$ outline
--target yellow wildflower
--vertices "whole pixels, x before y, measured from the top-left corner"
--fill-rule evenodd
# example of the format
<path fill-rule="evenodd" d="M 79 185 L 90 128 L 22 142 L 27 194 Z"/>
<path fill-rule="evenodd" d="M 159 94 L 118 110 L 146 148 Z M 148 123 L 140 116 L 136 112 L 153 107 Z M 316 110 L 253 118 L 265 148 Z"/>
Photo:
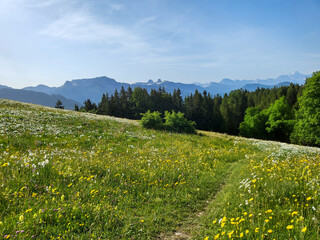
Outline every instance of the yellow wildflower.
<path fill-rule="evenodd" d="M 289 230 L 290 230 L 294 228 L 293 225 L 289 225 L 285 228 Z"/>
<path fill-rule="evenodd" d="M 305 233 L 307 229 L 307 227 L 305 227 L 300 231 L 304 233 Z"/>

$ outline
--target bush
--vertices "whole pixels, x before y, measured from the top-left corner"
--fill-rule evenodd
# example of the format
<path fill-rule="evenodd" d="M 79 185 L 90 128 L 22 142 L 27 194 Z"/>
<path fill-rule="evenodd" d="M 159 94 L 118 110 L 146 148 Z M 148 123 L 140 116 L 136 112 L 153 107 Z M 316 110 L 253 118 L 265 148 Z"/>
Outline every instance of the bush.
<path fill-rule="evenodd" d="M 196 131 L 195 126 L 195 122 L 191 121 L 189 121 L 184 117 L 184 113 L 172 111 L 172 113 L 170 113 L 167 111 L 166 110 L 164 120 L 165 118 L 165 123 L 164 125 L 166 130 L 174 132 L 185 133 L 195 133 Z"/>
<path fill-rule="evenodd" d="M 160 113 L 157 111 L 151 113 L 149 109 L 146 113 L 141 113 L 142 116 L 141 121 L 142 126 L 149 129 L 162 130 L 164 126 L 163 127 L 163 122 L 161 117 L 161 113 Z"/>
<path fill-rule="evenodd" d="M 177 113 L 174 111 L 171 113 L 167 111 L 165 113 L 165 118 L 164 116 L 165 123 L 163 123 L 163 118 L 162 120 L 161 115 L 162 114 L 157 111 L 151 113 L 149 109 L 146 113 L 141 113 L 142 116 L 141 121 L 141 125 L 146 128 L 150 129 L 161 130 L 165 130 L 173 132 L 184 133 L 195 133 L 196 131 L 195 126 L 195 122 L 191 121 L 189 121 L 184 117 L 184 113 L 179 112 Z"/>

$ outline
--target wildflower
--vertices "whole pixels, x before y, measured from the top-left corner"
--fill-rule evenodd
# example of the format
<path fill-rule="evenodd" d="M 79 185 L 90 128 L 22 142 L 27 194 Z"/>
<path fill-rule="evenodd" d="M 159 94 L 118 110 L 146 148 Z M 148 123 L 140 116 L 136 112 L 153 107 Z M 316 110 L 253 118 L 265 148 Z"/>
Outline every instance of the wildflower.
<path fill-rule="evenodd" d="M 309 197 L 305 200 L 309 201 L 313 198 Z"/>
<path fill-rule="evenodd" d="M 209 238 L 207 235 L 204 239 L 204 240 L 208 240 Z"/>
<path fill-rule="evenodd" d="M 289 225 L 285 228 L 289 230 L 290 230 L 294 228 L 293 225 Z"/>
<path fill-rule="evenodd" d="M 140 220 L 142 224 L 144 221 L 143 219 Z"/>
<path fill-rule="evenodd" d="M 248 234 L 249 232 L 249 230 L 246 230 L 245 233 Z"/>
<path fill-rule="evenodd" d="M 255 228 L 255 232 L 259 232 L 259 228 L 257 228 L 259 227 Z"/>
<path fill-rule="evenodd" d="M 214 240 L 218 239 L 220 236 L 220 234 L 217 234 L 214 238 Z"/>
<path fill-rule="evenodd" d="M 307 227 L 305 227 L 300 231 L 304 233 L 305 233 L 307 229 Z"/>
<path fill-rule="evenodd" d="M 4 224 L 2 223 L 4 222 L 0 221 L 0 226 Z"/>
<path fill-rule="evenodd" d="M 233 231 L 232 231 L 228 233 L 229 238 L 231 238 L 233 233 L 235 232 Z"/>
<path fill-rule="evenodd" d="M 27 208 L 26 213 L 33 211 L 32 210 L 32 208 L 28 209 Z"/>
<path fill-rule="evenodd" d="M 273 231 L 272 229 L 269 229 L 268 232 L 269 233 L 271 234 Z"/>
<path fill-rule="evenodd" d="M 19 218 L 19 221 L 23 222 L 24 220 L 24 216 L 22 214 Z"/>
<path fill-rule="evenodd" d="M 254 179 L 253 178 L 252 183 L 255 183 L 256 181 L 256 179 Z"/>
<path fill-rule="evenodd" d="M 214 224 L 218 221 L 216 219 L 212 222 Z"/>
<path fill-rule="evenodd" d="M 244 234 L 243 233 L 242 231 L 240 234 L 240 238 L 242 238 Z"/>

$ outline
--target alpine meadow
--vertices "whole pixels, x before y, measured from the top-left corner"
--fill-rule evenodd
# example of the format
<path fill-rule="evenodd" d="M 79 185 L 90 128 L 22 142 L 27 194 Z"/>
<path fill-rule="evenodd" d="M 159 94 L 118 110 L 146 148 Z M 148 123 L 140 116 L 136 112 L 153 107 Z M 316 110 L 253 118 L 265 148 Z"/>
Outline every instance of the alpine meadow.
<path fill-rule="evenodd" d="M 0 240 L 320 240 L 320 0 L 103 0 L 0 0 Z"/>
<path fill-rule="evenodd" d="M 250 139 L 203 131 L 191 135 L 143 128 L 137 121 L 72 111 L 44 107 L 7 100 L 0 100 L 0 236 L 6 239 L 319 239 L 319 192 L 320 149 L 269 141 Z"/>

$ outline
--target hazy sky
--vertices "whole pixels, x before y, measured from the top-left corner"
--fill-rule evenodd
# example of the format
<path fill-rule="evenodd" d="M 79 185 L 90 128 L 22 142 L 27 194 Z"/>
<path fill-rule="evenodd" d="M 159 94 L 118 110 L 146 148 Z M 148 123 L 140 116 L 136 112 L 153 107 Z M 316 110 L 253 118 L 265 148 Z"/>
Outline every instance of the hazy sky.
<path fill-rule="evenodd" d="M 0 84 L 18 88 L 42 83 L 51 86 L 60 86 L 67 80 L 103 76 L 107 76 L 122 82 L 134 82 L 160 78 L 164 80 L 189 83 L 219 81 L 223 78 L 242 79 L 268 78 L 296 71 L 308 74 L 320 69 L 320 0 L 314 0 L 116 0 L 0 0 Z"/>

